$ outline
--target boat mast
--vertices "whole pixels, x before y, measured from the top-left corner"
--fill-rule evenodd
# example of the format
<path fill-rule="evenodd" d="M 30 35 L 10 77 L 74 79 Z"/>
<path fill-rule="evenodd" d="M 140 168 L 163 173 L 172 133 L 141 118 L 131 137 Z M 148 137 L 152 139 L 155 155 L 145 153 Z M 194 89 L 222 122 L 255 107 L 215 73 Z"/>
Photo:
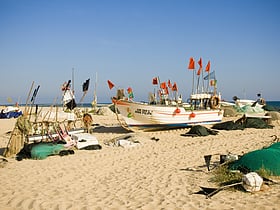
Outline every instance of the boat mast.
<path fill-rule="evenodd" d="M 74 95 L 74 68 L 72 68 L 72 92 Z"/>
<path fill-rule="evenodd" d="M 96 108 L 97 104 L 97 71 L 96 73 L 95 79 L 94 92 L 94 98 L 92 102 L 93 109 L 94 108 Z"/>

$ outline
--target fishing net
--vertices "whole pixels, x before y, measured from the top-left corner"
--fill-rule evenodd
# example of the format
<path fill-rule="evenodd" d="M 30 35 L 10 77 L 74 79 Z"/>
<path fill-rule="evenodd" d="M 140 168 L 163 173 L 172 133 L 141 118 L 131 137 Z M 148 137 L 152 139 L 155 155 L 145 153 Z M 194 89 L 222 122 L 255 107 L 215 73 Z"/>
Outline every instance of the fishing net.
<path fill-rule="evenodd" d="M 260 118 L 245 118 L 243 117 L 238 120 L 234 122 L 235 121 L 228 121 L 220 123 L 218 123 L 212 126 L 213 129 L 222 130 L 242 130 L 246 128 L 254 128 L 259 129 L 274 128 L 272 127 L 274 126 L 270 125 L 262 119 Z"/>
<path fill-rule="evenodd" d="M 273 175 L 278 176 L 280 176 L 280 142 L 277 142 L 266 148 L 261 149 L 250 152 L 241 157 L 240 159 L 232 163 L 232 164 L 229 169 L 238 170 L 243 170 L 245 169 L 251 171 L 258 171 L 262 169 L 263 169 L 269 172 Z"/>
<path fill-rule="evenodd" d="M 193 137 L 197 136 L 201 136 L 216 135 L 218 134 L 218 131 L 216 131 L 212 130 L 200 125 L 196 125 L 194 126 L 185 134 L 181 134 L 181 136 L 193 136 Z"/>
<path fill-rule="evenodd" d="M 16 125 L 22 133 L 26 135 L 30 133 L 32 131 L 32 127 L 31 122 L 25 117 L 27 116 L 23 116 L 19 117 L 16 123 Z"/>
<path fill-rule="evenodd" d="M 30 121 L 24 116 L 23 115 L 18 118 L 13 131 L 12 132 L 8 143 L 3 155 L 5 157 L 10 157 L 16 154 L 21 150 L 24 145 L 25 141 L 26 141 L 25 136 L 31 132 L 32 128 Z"/>
<path fill-rule="evenodd" d="M 273 128 L 273 126 L 272 125 L 268 125 L 263 119 L 257 118 L 247 118 L 244 124 L 245 128 L 256 128 L 260 129 Z"/>
<path fill-rule="evenodd" d="M 44 143 L 38 143 L 40 144 L 33 145 L 33 147 L 31 149 L 31 158 L 34 159 L 39 159 L 41 160 L 46 158 L 51 155 L 55 155 L 59 154 L 59 152 L 65 149 L 64 145 L 62 144 Z"/>
<path fill-rule="evenodd" d="M 219 123 L 212 126 L 213 129 L 224 130 L 243 130 L 244 128 L 244 126 L 238 123 L 236 123 L 233 121 L 227 121 L 225 122 Z"/>
<path fill-rule="evenodd" d="M 236 111 L 242 113 L 264 113 L 264 109 L 262 107 L 247 105 L 240 107 L 239 106 L 235 106 Z"/>

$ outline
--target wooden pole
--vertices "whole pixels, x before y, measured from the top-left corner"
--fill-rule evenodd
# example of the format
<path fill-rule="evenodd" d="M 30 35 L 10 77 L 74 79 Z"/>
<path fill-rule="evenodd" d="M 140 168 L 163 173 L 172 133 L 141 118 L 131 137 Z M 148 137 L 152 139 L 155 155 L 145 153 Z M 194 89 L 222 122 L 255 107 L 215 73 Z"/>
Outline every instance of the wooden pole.
<path fill-rule="evenodd" d="M 34 81 L 33 81 L 30 89 L 28 94 L 28 98 L 27 96 L 25 107 L 24 112 L 25 117 L 27 115 L 29 110 L 27 110 L 28 101 L 29 101 L 31 94 L 34 84 Z"/>

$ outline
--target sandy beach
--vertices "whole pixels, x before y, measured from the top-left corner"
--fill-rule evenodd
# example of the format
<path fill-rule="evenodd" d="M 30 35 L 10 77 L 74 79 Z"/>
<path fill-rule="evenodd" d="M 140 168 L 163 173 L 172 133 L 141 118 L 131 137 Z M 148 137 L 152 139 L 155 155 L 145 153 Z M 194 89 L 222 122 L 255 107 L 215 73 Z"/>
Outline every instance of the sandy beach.
<path fill-rule="evenodd" d="M 162 131 L 130 133 L 121 127 L 115 115 L 93 115 L 94 123 L 100 125 L 93 128 L 93 134 L 98 140 L 103 149 L 99 150 L 75 150 L 75 154 L 66 156 L 50 156 L 43 160 L 25 159 L 19 162 L 14 158 L 4 158 L 9 161 L 1 164 L 0 173 L 0 209 L 6 210 L 49 209 L 63 210 L 68 209 L 95 209 L 141 209 L 145 210 L 162 209 L 206 209 L 210 210 L 223 209 L 279 209 L 280 203 L 280 185 L 271 185 L 267 190 L 252 193 L 236 190 L 223 190 L 208 200 L 204 195 L 194 193 L 200 191 L 200 186 L 207 187 L 217 187 L 217 183 L 209 182 L 213 175 L 212 171 L 208 172 L 204 159 L 204 155 L 212 155 L 211 163 L 219 162 L 219 154 L 241 154 L 267 146 L 272 143 L 272 135 L 280 136 L 279 123 L 275 123 L 273 129 L 256 129 L 248 128 L 244 130 L 226 131 L 219 131 L 218 135 L 213 135 L 202 137 L 186 137 L 180 135 L 186 133 L 190 128 Z M 13 130 L 16 119 L 0 119 L 0 151 L 2 155 L 10 136 L 8 132 Z M 111 140 L 128 134 L 132 135 L 141 143 L 136 146 L 128 148 L 118 147 L 104 144 Z M 233 118 L 224 118 L 225 122 Z"/>

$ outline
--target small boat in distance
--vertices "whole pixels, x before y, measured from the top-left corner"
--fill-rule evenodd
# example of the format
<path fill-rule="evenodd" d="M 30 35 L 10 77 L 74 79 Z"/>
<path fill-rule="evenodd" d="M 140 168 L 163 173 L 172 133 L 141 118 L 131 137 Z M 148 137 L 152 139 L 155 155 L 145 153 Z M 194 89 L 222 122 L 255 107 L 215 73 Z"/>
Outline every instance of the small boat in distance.
<path fill-rule="evenodd" d="M 236 106 L 240 108 L 241 108 L 245 106 L 249 106 L 261 108 L 265 106 L 266 104 L 265 99 L 261 97 L 261 95 L 259 92 L 257 95 L 257 100 L 245 99 L 241 99 L 236 96 L 233 96 L 232 101 L 233 99 L 233 102 L 221 101 L 221 105 L 224 106 Z"/>
<path fill-rule="evenodd" d="M 223 110 L 220 109 L 221 94 L 217 94 L 215 82 L 211 82 L 211 83 L 215 90 L 211 92 L 209 86 L 206 91 L 201 91 L 199 92 L 197 87 L 195 94 L 194 92 L 190 95 L 188 102 L 183 102 L 182 97 L 177 94 L 178 89 L 176 83 L 172 84 L 168 80 L 168 85 L 164 82 L 160 83 L 158 76 L 152 79 L 152 85 L 157 85 L 159 91 L 153 91 L 158 94 L 150 94 L 149 102 L 137 102 L 133 101 L 133 95 L 131 87 L 127 89 L 128 97 L 125 96 L 124 89 L 117 89 L 117 95 L 111 99 L 116 109 L 122 117 L 126 124 L 126 127 L 132 131 L 141 130 L 147 131 L 152 130 L 179 128 L 188 127 L 193 125 L 210 124 L 221 122 L 223 117 Z M 109 79 L 108 82 L 109 88 L 111 89 L 115 86 Z M 193 66 L 194 73 L 199 79 L 200 74 L 196 73 Z M 209 83 L 210 85 L 210 77 L 208 76 Z M 174 94 L 169 94 L 170 91 Z"/>

